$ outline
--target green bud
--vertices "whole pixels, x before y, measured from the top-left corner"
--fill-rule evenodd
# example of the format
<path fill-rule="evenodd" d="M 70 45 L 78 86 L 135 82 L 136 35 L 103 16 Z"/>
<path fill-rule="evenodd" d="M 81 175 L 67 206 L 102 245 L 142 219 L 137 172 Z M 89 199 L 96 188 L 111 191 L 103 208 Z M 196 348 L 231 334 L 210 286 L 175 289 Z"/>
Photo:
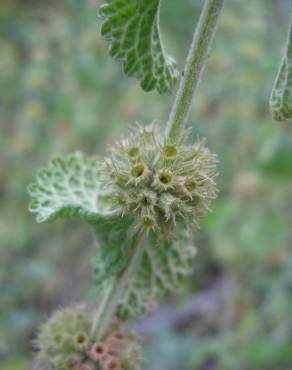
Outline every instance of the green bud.
<path fill-rule="evenodd" d="M 90 340 L 88 334 L 84 332 L 80 332 L 75 335 L 73 340 L 75 349 L 78 351 L 82 352 L 86 352 L 88 349 L 90 345 Z"/>

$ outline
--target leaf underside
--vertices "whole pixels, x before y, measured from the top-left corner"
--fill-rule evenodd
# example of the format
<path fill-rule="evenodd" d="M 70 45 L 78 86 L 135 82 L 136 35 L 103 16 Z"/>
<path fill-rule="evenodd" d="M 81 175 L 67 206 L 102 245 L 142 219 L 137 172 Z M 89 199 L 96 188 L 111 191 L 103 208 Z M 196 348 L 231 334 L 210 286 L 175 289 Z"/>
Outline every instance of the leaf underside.
<path fill-rule="evenodd" d="M 270 106 L 272 114 L 274 119 L 278 121 L 286 121 L 292 118 L 292 19 L 289 27 L 287 44 L 282 61 L 272 90 L 270 101 Z"/>
<path fill-rule="evenodd" d="M 97 177 L 97 160 L 94 158 L 90 158 L 81 153 L 76 153 L 65 158 L 57 158 L 52 160 L 48 167 L 41 169 L 37 175 L 35 183 L 31 184 L 28 188 L 29 193 L 32 199 L 30 206 L 30 211 L 36 214 L 36 219 L 38 223 L 52 221 L 60 217 L 71 218 L 78 218 L 87 221 L 96 221 L 110 214 L 110 212 L 104 200 L 106 197 L 105 190 L 102 190 Z"/>
<path fill-rule="evenodd" d="M 292 118 L 292 65 L 289 65 L 285 58 L 282 62 L 281 68 L 279 72 L 271 97 L 270 104 L 272 113 L 275 120 L 280 121 L 284 121 L 288 120 Z"/>
<path fill-rule="evenodd" d="M 110 54 L 113 58 L 122 62 L 124 71 L 128 76 L 134 76 L 140 81 L 142 89 L 146 91 L 150 91 L 155 89 L 160 93 L 171 92 L 177 80 L 178 76 L 175 60 L 171 57 L 165 54 L 161 40 L 159 26 L 159 13 L 161 0 L 109 0 L 100 6 L 99 13 L 102 18 L 101 34 L 109 43 Z"/>
<path fill-rule="evenodd" d="M 93 228 L 98 240 L 98 246 L 94 265 L 97 282 L 100 283 L 112 274 L 118 273 L 124 267 L 128 261 L 129 250 L 131 245 L 131 237 L 130 233 L 133 220 L 131 217 L 117 215 L 111 211 L 111 206 L 112 194 L 104 188 L 98 180 L 97 171 L 98 161 L 94 158 L 88 157 L 81 153 L 77 153 L 64 158 L 59 158 L 52 160 L 48 167 L 41 169 L 36 178 L 36 182 L 30 185 L 28 190 L 32 198 L 30 206 L 31 212 L 36 213 L 36 218 L 38 222 L 52 221 L 60 217 L 69 218 L 78 218 L 89 223 Z"/>
<path fill-rule="evenodd" d="M 166 240 L 156 233 L 150 232 L 148 243 L 139 266 L 135 275 L 131 280 L 117 308 L 117 314 L 119 318 L 126 319 L 133 317 L 141 316 L 155 307 L 157 301 L 172 292 L 178 289 L 182 284 L 186 276 L 193 270 L 194 258 L 196 251 L 194 244 L 184 236 L 181 235 L 178 240 L 174 241 Z"/>

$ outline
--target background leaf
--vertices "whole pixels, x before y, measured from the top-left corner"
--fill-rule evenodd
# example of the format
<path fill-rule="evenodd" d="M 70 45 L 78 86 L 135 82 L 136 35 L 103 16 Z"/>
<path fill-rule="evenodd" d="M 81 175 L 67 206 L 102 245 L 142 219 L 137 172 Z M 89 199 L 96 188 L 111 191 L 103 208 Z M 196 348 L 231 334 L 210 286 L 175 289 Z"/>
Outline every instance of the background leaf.
<path fill-rule="evenodd" d="M 102 215 L 110 215 L 110 211 L 105 202 L 106 196 L 106 190 L 102 189 L 97 177 L 97 159 L 87 157 L 81 153 L 76 153 L 64 159 L 60 158 L 53 159 L 47 168 L 40 169 L 35 182 L 28 187 L 29 193 L 33 199 L 30 204 L 30 211 L 36 214 L 36 218 L 37 222 L 42 222 L 51 221 L 61 217 L 74 218 L 78 218 L 89 221 L 99 220 Z"/>
<path fill-rule="evenodd" d="M 136 77 L 141 83 L 142 90 L 149 91 L 155 89 L 160 93 L 170 92 L 176 83 L 178 75 L 175 62 L 173 58 L 165 54 L 161 40 L 159 28 L 159 20 L 160 0 L 112 0 L 102 4 L 99 11 L 103 21 L 101 29 L 101 33 L 104 38 L 109 41 L 110 47 L 110 55 L 114 58 L 122 61 L 124 71 L 127 75 Z"/>
<path fill-rule="evenodd" d="M 280 121 L 285 121 L 291 119 L 292 115 L 292 20 L 291 18 L 289 27 L 287 43 L 285 50 L 279 69 L 278 73 L 275 80 L 271 95 L 270 101 L 270 105 L 273 116 L 275 120 Z"/>
<path fill-rule="evenodd" d="M 149 235 L 148 243 L 142 258 L 142 260 L 136 274 L 131 280 L 122 298 L 117 310 L 118 316 L 123 319 L 131 317 L 141 316 L 155 305 L 158 300 L 180 287 L 184 279 L 193 269 L 194 256 L 196 252 L 195 246 L 183 235 L 179 235 L 178 240 L 173 241 L 164 239 L 156 233 L 152 232 Z"/>

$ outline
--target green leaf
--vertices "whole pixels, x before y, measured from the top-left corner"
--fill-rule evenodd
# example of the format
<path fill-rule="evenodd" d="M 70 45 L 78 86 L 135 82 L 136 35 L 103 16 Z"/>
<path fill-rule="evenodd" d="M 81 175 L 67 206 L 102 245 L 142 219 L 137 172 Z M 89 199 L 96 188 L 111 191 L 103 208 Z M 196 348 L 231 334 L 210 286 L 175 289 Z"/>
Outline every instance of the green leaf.
<path fill-rule="evenodd" d="M 178 75 L 175 62 L 173 58 L 165 54 L 160 36 L 159 23 L 160 0 L 109 0 L 101 5 L 99 12 L 103 20 L 101 30 L 102 36 L 109 42 L 110 48 L 110 55 L 123 63 L 123 68 L 125 73 L 130 76 L 134 76 L 140 81 L 142 89 L 146 91 L 150 91 L 155 89 L 160 93 L 170 92 L 176 83 Z"/>
<path fill-rule="evenodd" d="M 270 108 L 274 119 L 278 121 L 284 121 L 288 120 L 292 118 L 292 19 L 291 19 L 289 28 L 287 44 L 285 50 L 283 58 L 281 62 L 279 70 L 275 80 L 271 95 L 270 102 Z"/>
<path fill-rule="evenodd" d="M 95 280 L 98 285 L 101 283 L 111 275 L 119 273 L 126 265 L 129 259 L 129 254 L 132 243 L 131 240 L 133 236 L 132 232 L 133 218 L 125 216 L 119 216 L 109 219 L 104 219 L 93 225 L 98 241 L 98 247 L 96 251 L 94 262 L 93 261 Z"/>
<path fill-rule="evenodd" d="M 61 217 L 82 219 L 88 221 L 96 221 L 102 217 L 111 215 L 109 206 L 106 201 L 108 195 L 104 189 L 102 189 L 97 177 L 97 159 L 87 157 L 81 153 L 76 153 L 65 158 L 57 158 L 52 160 L 48 167 L 41 169 L 37 175 L 35 183 L 32 183 L 28 188 L 29 193 L 32 198 L 30 205 L 30 211 L 36 214 L 36 219 L 38 223 L 52 221 Z"/>
<path fill-rule="evenodd" d="M 122 319 L 126 319 L 130 317 L 142 316 L 156 305 L 157 301 L 172 292 L 178 289 L 182 284 L 186 276 L 193 270 L 194 258 L 196 251 L 194 244 L 184 235 L 179 235 L 177 240 L 167 240 L 152 231 L 149 235 L 149 240 L 136 273 L 132 278 L 122 297 L 117 309 L 117 315 Z"/>

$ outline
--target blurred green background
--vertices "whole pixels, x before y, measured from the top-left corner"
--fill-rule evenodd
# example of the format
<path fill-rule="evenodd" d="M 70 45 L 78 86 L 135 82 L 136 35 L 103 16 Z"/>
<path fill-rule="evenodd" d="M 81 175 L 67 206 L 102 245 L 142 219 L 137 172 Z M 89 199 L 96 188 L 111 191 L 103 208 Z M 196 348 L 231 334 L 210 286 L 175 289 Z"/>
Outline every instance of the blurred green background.
<path fill-rule="evenodd" d="M 227 0 L 210 59 L 194 104 L 189 122 L 194 127 L 193 136 L 207 137 L 210 148 L 217 153 L 220 161 L 218 182 L 220 195 L 196 236 L 198 253 L 193 275 L 179 293 L 163 304 L 156 312 L 134 323 L 138 331 L 145 336 L 145 370 L 292 370 L 292 124 L 276 124 L 271 120 L 268 110 L 268 99 L 286 37 L 290 2 L 283 0 Z M 97 4 L 95 0 L 0 0 L 0 280 L 0 370 L 29 370 L 32 356 L 32 343 L 38 323 L 57 307 L 85 300 L 94 302 L 94 290 L 91 279 L 90 258 L 93 252 L 91 234 L 88 228 L 72 221 L 38 226 L 27 210 L 29 200 L 26 189 L 38 168 L 46 164 L 54 155 L 65 155 L 76 150 L 103 155 L 107 146 L 128 130 L 128 125 L 137 120 L 147 124 L 157 117 L 163 126 L 174 97 L 142 92 L 137 81 L 124 76 L 118 63 L 110 59 L 105 42 L 98 36 Z M 194 25 L 204 1 L 200 0 L 165 0 L 161 11 L 163 36 L 168 52 L 176 56 L 181 70 Z"/>

